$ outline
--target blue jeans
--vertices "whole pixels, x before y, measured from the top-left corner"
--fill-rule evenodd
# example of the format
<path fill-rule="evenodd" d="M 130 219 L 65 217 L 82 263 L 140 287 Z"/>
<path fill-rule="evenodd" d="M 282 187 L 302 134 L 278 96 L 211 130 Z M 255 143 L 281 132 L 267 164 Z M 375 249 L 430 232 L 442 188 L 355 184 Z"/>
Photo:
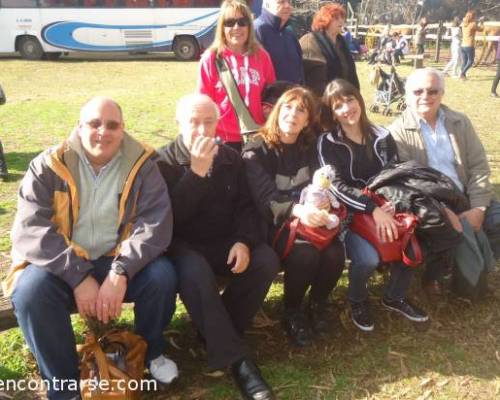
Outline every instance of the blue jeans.
<path fill-rule="evenodd" d="M 367 300 L 368 296 L 368 290 L 367 286 L 368 280 L 375 270 L 380 264 L 380 259 L 376 250 L 371 244 L 360 236 L 348 230 L 345 240 L 345 244 L 347 255 L 351 262 L 349 272 L 348 300 L 353 303 L 358 303 Z M 405 298 L 406 292 L 411 282 L 414 270 L 405 266 L 403 263 L 392 263 L 390 279 L 385 291 L 385 297 L 394 300 L 401 300 Z"/>
<path fill-rule="evenodd" d="M 472 66 L 474 61 L 475 53 L 475 48 L 473 47 L 461 47 L 462 62 L 462 66 L 461 77 L 465 77 L 467 72 Z"/>
<path fill-rule="evenodd" d="M 31 264 L 22 273 L 16 285 L 12 298 L 15 313 L 20 327 L 31 351 L 36 359 L 42 378 L 50 381 L 66 379 L 79 381 L 79 373 L 75 339 L 71 324 L 70 315 L 76 308 L 73 291 L 65 282 L 45 269 Z M 173 266 L 166 257 L 159 257 L 147 265 L 129 281 L 125 298 L 125 302 L 134 302 L 135 324 L 135 331 L 146 339 L 147 345 L 146 362 L 158 357 L 165 350 L 166 344 L 162 334 L 172 317 L 175 307 L 177 279 Z M 102 283 L 110 269 L 112 257 L 102 257 L 92 262 L 94 266 L 92 274 L 98 282 Z M 48 399 L 70 399 L 80 393 L 67 387 L 60 390 L 49 388 Z"/>

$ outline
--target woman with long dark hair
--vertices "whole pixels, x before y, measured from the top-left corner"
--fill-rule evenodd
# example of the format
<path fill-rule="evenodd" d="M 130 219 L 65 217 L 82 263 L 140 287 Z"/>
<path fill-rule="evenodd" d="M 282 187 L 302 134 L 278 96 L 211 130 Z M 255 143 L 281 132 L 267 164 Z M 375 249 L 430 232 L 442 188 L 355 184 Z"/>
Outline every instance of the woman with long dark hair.
<path fill-rule="evenodd" d="M 300 203 L 301 190 L 311 183 L 312 176 L 318 165 L 316 147 L 316 137 L 315 122 L 317 111 L 314 97 L 310 91 L 301 87 L 296 87 L 286 92 L 281 96 L 264 126 L 253 140 L 246 145 L 243 153 L 250 190 L 262 217 L 271 244 L 281 227 L 291 218 L 296 217 L 305 225 L 315 227 L 325 226 L 329 220 L 322 206 L 305 205 Z M 323 333 L 329 330 L 329 322 L 326 313 L 327 298 L 341 276 L 344 265 L 344 248 L 338 239 L 333 240 L 326 248 L 320 251 L 308 241 L 296 238 L 289 253 L 284 259 L 282 264 L 285 272 L 284 281 L 284 304 L 285 308 L 284 325 L 290 339 L 295 345 L 302 346 L 310 344 L 313 333 Z M 283 254 L 290 233 L 285 227 L 275 245 L 278 253 Z M 309 289 L 309 303 L 304 307 L 304 297 Z"/>
<path fill-rule="evenodd" d="M 385 165 L 397 158 L 397 150 L 395 142 L 388 131 L 371 123 L 367 116 L 364 101 L 358 89 L 347 81 L 339 79 L 330 83 L 325 90 L 323 98 L 324 113 L 323 124 L 330 130 L 319 138 L 318 145 L 320 164 L 331 166 L 334 172 L 333 192 L 351 211 L 364 213 L 373 215 L 380 241 L 394 241 L 398 234 L 396 221 L 393 217 L 395 210 L 390 202 L 381 207 L 377 206 L 373 200 L 362 191 L 369 179 L 378 174 Z M 380 258 L 373 245 L 352 231 L 347 230 L 345 237 L 345 246 L 347 255 L 350 260 L 348 298 L 351 308 L 352 322 L 361 330 L 370 331 L 375 328 L 369 305 L 367 283 L 370 277 L 380 264 Z M 406 300 L 405 296 L 414 271 L 400 263 L 392 263 L 391 268 L 391 277 L 381 304 L 387 308 L 399 312 L 412 321 L 420 322 L 428 319 L 426 313 Z"/>

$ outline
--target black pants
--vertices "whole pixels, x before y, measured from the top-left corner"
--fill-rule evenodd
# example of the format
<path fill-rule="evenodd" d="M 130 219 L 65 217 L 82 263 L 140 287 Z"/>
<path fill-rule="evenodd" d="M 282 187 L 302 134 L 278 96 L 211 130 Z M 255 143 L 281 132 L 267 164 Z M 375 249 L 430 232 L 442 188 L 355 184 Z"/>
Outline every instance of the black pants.
<path fill-rule="evenodd" d="M 417 54 L 424 54 L 425 52 L 424 48 L 424 44 L 417 44 Z"/>
<path fill-rule="evenodd" d="M 398 64 L 400 63 L 400 59 L 403 58 L 404 60 L 404 55 L 401 49 L 396 49 L 393 54 L 394 63 Z"/>
<path fill-rule="evenodd" d="M 1 141 L 0 142 L 0 175 L 6 175 L 8 171 L 7 169 L 7 165 L 5 159 L 3 148 Z"/>
<path fill-rule="evenodd" d="M 261 306 L 271 284 L 279 270 L 279 260 L 274 251 L 266 244 L 259 245 L 252 250 L 250 263 L 247 269 L 241 274 L 233 274 L 226 263 L 229 251 L 234 242 L 214 243 L 208 245 L 200 246 L 188 245 L 184 243 L 176 243 L 168 253 L 178 272 L 179 294 L 189 313 L 195 326 L 206 341 L 209 368 L 216 369 L 223 368 L 240 359 L 248 353 L 241 336 L 250 324 L 254 316 Z M 229 277 L 230 281 L 226 287 L 224 293 L 220 296 L 215 276 Z"/>
<path fill-rule="evenodd" d="M 493 82 L 491 90 L 491 93 L 496 93 L 497 87 L 500 80 L 500 60 L 497 59 L 497 64 L 496 75 Z M 499 45 L 500 47 L 500 44 Z"/>
<path fill-rule="evenodd" d="M 286 311 L 293 311 L 301 308 L 303 300 L 308 289 L 310 288 L 310 299 L 317 303 L 325 303 L 329 294 L 333 290 L 342 274 L 345 263 L 345 257 L 344 246 L 338 239 L 333 241 L 326 249 L 320 251 L 310 243 L 304 240 L 296 239 L 291 251 L 283 262 L 283 266 L 285 271 L 284 282 L 284 302 Z M 278 250 L 282 251 L 286 241 L 287 234 L 283 233 L 278 243 Z"/>

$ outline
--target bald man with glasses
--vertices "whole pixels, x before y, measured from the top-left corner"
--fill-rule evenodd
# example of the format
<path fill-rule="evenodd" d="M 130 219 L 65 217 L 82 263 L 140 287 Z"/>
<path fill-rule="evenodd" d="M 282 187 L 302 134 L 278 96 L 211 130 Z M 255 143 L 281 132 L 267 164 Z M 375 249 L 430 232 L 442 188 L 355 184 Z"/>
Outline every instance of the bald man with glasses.
<path fill-rule="evenodd" d="M 162 254 L 169 245 L 172 237 L 173 217 L 167 188 L 156 164 L 156 151 L 138 142 L 125 132 L 122 112 L 118 104 L 111 99 L 99 97 L 88 101 L 81 110 L 79 121 L 67 140 L 37 156 L 30 164 L 19 191 L 17 212 L 11 233 L 13 265 L 4 283 L 4 292 L 11 296 L 19 326 L 36 360 L 43 380 L 58 383 L 48 388 L 48 399 L 79 399 L 79 365 L 70 315 L 75 308 L 83 318 L 96 318 L 104 323 L 119 317 L 123 301 L 134 302 L 135 331 L 147 341 L 146 362 L 153 377 L 164 383 L 170 383 L 177 375 L 177 365 L 163 355 L 167 345 L 162 334 L 174 312 L 178 277 L 172 264 Z"/>
<path fill-rule="evenodd" d="M 492 202 L 494 195 L 490 179 L 490 170 L 483 146 L 468 117 L 445 106 L 442 102 L 444 94 L 444 77 L 439 71 L 429 68 L 415 70 L 408 78 L 406 84 L 406 96 L 407 108 L 389 128 L 397 144 L 400 161 L 416 160 L 422 165 L 431 167 L 441 172 L 453 180 L 456 185 L 469 198 L 470 208 L 458 216 L 449 209 L 445 210 L 452 225 L 467 238 L 467 231 L 471 231 L 471 246 L 478 246 L 482 243 L 475 243 L 473 236 L 481 231 L 489 206 L 499 203 Z M 427 266 L 423 279 L 424 287 L 430 296 L 442 295 L 441 283 L 445 261 L 440 255 L 431 254 L 426 257 Z M 486 266 L 490 257 L 484 253 L 484 262 Z M 488 244 L 486 240 L 484 252 L 488 253 Z M 462 254 L 459 248 L 455 254 Z"/>

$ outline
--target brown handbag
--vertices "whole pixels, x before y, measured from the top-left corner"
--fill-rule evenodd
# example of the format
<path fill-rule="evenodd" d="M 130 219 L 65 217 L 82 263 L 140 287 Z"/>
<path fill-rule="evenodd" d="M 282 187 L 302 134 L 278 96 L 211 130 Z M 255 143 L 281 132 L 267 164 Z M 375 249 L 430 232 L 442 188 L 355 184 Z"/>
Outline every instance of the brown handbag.
<path fill-rule="evenodd" d="M 94 333 L 86 333 L 85 343 L 77 348 L 80 358 L 80 389 L 82 399 L 103 400 L 135 400 L 141 397 L 140 387 L 144 372 L 145 355 L 147 347 L 145 340 L 140 336 L 126 330 L 112 330 L 98 338 Z"/>

